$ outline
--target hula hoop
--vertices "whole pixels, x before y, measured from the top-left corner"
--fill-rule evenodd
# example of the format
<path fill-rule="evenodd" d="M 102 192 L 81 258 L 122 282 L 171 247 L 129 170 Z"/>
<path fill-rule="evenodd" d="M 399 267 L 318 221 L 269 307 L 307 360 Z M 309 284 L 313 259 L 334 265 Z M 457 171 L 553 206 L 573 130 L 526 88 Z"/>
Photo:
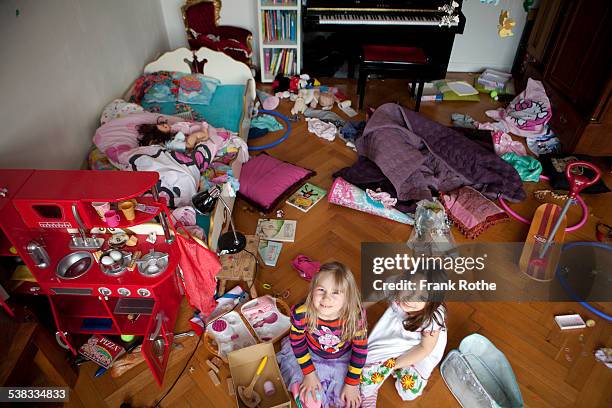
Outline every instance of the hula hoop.
<path fill-rule="evenodd" d="M 284 134 L 278 139 L 270 143 L 264 145 L 258 146 L 249 146 L 248 149 L 250 151 L 257 151 L 262 150 L 273 147 L 281 143 L 288 138 L 291 131 L 291 126 L 289 118 L 277 112 L 268 110 L 259 110 L 260 113 L 264 113 L 269 114 L 273 116 L 276 116 L 285 121 L 286 125 L 286 130 Z"/>
<path fill-rule="evenodd" d="M 557 268 L 556 276 L 564 290 L 572 299 L 593 313 L 602 318 L 608 321 L 612 321 L 612 316 L 609 315 L 595 308 L 585 301 L 581 300 L 569 286 L 566 280 L 561 276 L 559 268 Z M 575 243 L 570 243 L 563 246 L 562 252 L 571 249 L 575 247 L 590 246 L 602 248 L 608 250 L 612 250 L 612 246 L 603 243 L 593 242 L 573 242 Z"/>
<path fill-rule="evenodd" d="M 588 216 L 588 208 L 586 204 L 579 194 L 576 198 L 577 203 L 581 206 L 582 210 L 582 217 L 580 221 L 574 225 L 565 228 L 565 232 L 572 232 L 577 230 L 584 226 L 587 220 Z M 525 224 L 530 225 L 532 221 L 525 218 L 518 214 L 512 210 L 501 196 L 499 196 L 498 200 L 504 210 L 511 216 L 517 220 Z M 547 181 L 550 179 L 546 176 L 542 175 L 540 177 L 540 181 L 543 180 Z"/>

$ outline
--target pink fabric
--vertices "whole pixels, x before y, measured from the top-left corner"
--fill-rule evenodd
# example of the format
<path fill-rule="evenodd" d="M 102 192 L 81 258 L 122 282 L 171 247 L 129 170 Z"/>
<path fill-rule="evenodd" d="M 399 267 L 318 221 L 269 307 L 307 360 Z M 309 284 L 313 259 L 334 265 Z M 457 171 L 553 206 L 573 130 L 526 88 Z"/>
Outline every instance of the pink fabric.
<path fill-rule="evenodd" d="M 494 224 L 507 221 L 509 218 L 507 214 L 494 203 L 482 195 L 481 193 L 469 186 L 465 186 L 441 195 L 441 200 L 449 216 L 459 229 L 467 238 L 474 239 L 481 233 Z"/>
<path fill-rule="evenodd" d="M 140 124 L 157 123 L 159 117 L 165 118 L 171 126 L 186 127 L 190 125 L 179 117 L 170 116 L 145 112 L 132 114 L 125 117 L 115 119 L 108 122 L 98 128 L 94 136 L 93 141 L 100 151 L 107 156 L 113 165 L 120 168 L 125 169 L 130 167 L 129 159 L 135 154 L 140 153 L 146 153 L 151 150 L 148 146 L 139 146 L 138 142 L 139 134 L 137 129 Z M 225 143 L 225 138 L 224 130 L 217 130 L 211 126 L 209 128 L 209 139 L 204 143 L 210 151 L 212 158 L 222 148 Z M 208 126 L 207 122 L 192 123 L 191 125 L 203 126 Z M 180 121 L 183 125 L 177 125 Z"/>
<path fill-rule="evenodd" d="M 247 161 L 242 167 L 240 177 L 240 185 L 239 194 L 253 205 L 265 212 L 271 211 L 281 199 L 284 195 L 289 193 L 293 187 L 295 187 L 306 179 L 314 174 L 314 172 L 277 159 L 266 154 L 260 154 Z"/>
<path fill-rule="evenodd" d="M 499 130 L 519 136 L 528 137 L 536 137 L 546 133 L 546 125 L 552 116 L 551 105 L 541 82 L 530 78 L 528 82 L 525 90 L 515 97 L 513 101 L 504 109 L 492 110 L 486 111 L 486 115 L 498 122 L 496 123 L 483 123 L 479 124 L 479 129 L 494 130 Z"/>
<path fill-rule="evenodd" d="M 197 242 L 190 236 L 186 237 L 176 232 L 176 238 L 180 254 L 179 264 L 183 275 L 185 290 L 190 304 L 201 311 L 206 316 L 210 314 L 216 307 L 216 302 L 214 298 L 214 294 L 216 289 L 216 275 L 221 271 L 221 265 L 218 257 L 211 251 Z"/>
<path fill-rule="evenodd" d="M 519 156 L 523 156 L 527 155 L 524 145 L 518 141 L 514 141 L 510 135 L 504 132 L 500 131 L 493 131 L 492 134 L 494 149 L 497 155 L 501 156 L 507 153 L 514 152 Z"/>
<path fill-rule="evenodd" d="M 291 264 L 294 269 L 298 272 L 299 276 L 308 281 L 311 281 L 312 279 L 320 270 L 321 263 L 312 259 L 305 255 L 299 255 L 294 259 L 293 259 Z"/>

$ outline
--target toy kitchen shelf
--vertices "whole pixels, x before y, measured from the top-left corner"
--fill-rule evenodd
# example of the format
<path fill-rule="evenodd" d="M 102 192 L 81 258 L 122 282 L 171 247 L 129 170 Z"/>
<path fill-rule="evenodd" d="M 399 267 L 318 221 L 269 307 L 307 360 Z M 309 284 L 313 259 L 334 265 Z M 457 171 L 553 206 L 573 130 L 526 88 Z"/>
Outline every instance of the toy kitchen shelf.
<path fill-rule="evenodd" d="M 168 360 L 182 295 L 180 279 L 177 273 L 179 254 L 176 242 L 168 229 L 165 202 L 158 198 L 155 187 L 159 176 L 154 172 L 79 171 L 44 170 L 0 170 L 0 227 L 0 255 L 21 257 L 37 282 L 29 286 L 31 294 L 48 298 L 57 329 L 56 336 L 58 343 L 75 354 L 79 345 L 72 344 L 70 334 L 133 335 L 143 336 L 142 352 L 157 382 L 161 385 Z M 140 234 L 135 246 L 121 248 L 128 260 L 138 251 L 144 256 L 153 251 L 168 254 L 166 267 L 152 276 L 143 275 L 137 267 L 110 276 L 95 259 L 94 252 L 109 249 L 108 240 L 112 234 L 98 215 L 91 202 L 104 202 L 117 203 L 133 199 L 156 210 L 150 213 L 136 212 L 135 220 L 127 221 L 120 212 L 121 220 L 116 229 L 129 227 L 147 222 L 158 216 L 164 229 L 164 236 L 156 236 L 154 244 L 146 240 L 150 235 Z M 66 278 L 57 273 L 64 268 L 78 270 L 77 277 Z M 96 227 L 101 232 L 94 237 L 89 231 Z M 97 248 L 100 238 L 105 238 L 102 247 Z M 152 191 L 153 197 L 142 195 Z M 10 251 L 11 247 L 16 249 L 16 255 Z M 78 243 L 79 249 L 72 249 Z"/>

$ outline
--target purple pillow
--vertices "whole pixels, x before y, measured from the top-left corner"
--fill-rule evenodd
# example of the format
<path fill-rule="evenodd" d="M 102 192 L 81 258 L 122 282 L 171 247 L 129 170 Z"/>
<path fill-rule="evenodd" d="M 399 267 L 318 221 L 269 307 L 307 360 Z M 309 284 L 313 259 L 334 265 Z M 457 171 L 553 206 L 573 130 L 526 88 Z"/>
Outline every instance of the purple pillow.
<path fill-rule="evenodd" d="M 302 168 L 287 162 L 282 161 L 270 156 L 265 152 L 252 158 L 242 166 L 240 177 L 240 183 L 239 196 L 261 211 L 266 213 L 274 209 L 281 200 L 292 193 L 307 179 L 314 175 L 314 171 Z"/>

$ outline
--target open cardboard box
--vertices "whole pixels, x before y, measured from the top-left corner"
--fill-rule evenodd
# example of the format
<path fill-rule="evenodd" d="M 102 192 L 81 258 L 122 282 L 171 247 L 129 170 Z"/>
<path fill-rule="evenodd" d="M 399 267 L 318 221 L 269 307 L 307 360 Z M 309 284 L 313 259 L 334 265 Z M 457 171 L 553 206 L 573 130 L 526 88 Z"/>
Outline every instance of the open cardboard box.
<path fill-rule="evenodd" d="M 247 386 L 253 378 L 260 363 L 264 356 L 268 356 L 268 361 L 260 377 L 255 385 L 254 390 L 262 397 L 262 401 L 258 406 L 262 408 L 291 408 L 291 398 L 282 379 L 280 371 L 273 346 L 269 343 L 262 343 L 235 351 L 228 354 L 229 369 L 233 380 L 236 402 L 236 406 L 240 408 L 247 408 L 240 399 L 237 388 L 240 385 Z M 274 394 L 270 396 L 264 395 L 263 385 L 265 381 L 270 381 L 274 384 L 275 390 Z"/>

